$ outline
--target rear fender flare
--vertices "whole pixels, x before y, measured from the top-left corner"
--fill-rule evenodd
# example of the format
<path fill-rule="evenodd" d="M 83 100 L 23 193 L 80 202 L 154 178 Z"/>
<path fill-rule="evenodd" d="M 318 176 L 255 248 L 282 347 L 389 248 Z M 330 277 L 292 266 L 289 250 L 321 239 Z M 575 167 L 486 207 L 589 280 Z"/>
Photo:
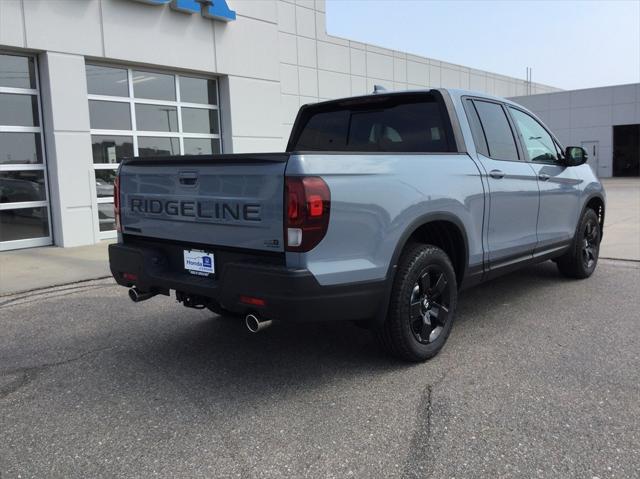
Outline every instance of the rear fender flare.
<path fill-rule="evenodd" d="M 469 253 L 468 237 L 462 222 L 458 217 L 451 213 L 445 212 L 433 212 L 419 216 L 411 222 L 402 234 L 394 250 L 385 278 L 385 294 L 378 314 L 374 320 L 376 325 L 380 325 L 384 323 L 387 315 L 391 293 L 400 257 L 412 235 L 420 228 L 428 223 L 436 221 L 446 221 L 455 225 L 461 233 L 463 238 L 465 248 L 465 252 L 463 274 L 463 278 L 465 277 L 468 269 Z"/>

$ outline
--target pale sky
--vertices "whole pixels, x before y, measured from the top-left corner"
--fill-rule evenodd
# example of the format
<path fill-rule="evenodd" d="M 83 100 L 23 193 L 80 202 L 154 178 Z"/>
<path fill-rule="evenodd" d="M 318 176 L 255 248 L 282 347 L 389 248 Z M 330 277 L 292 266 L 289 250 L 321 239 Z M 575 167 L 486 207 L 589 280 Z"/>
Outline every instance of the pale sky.
<path fill-rule="evenodd" d="M 358 41 L 524 79 L 527 65 L 533 68 L 533 81 L 547 84 L 565 89 L 573 89 L 640 82 L 640 0 L 568 1 L 543 1 L 515 0 L 511 1 L 425 0 L 326 0 L 328 33 Z"/>

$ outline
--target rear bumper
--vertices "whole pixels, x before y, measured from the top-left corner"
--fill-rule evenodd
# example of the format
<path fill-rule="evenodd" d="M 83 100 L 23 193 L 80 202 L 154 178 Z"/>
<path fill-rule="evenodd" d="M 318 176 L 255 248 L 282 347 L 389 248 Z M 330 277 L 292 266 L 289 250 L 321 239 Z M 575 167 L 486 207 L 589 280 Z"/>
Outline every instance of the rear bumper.
<path fill-rule="evenodd" d="M 215 278 L 198 277 L 171 266 L 165 252 L 158 248 L 118 243 L 109 245 L 109 258 L 111 271 L 118 284 L 129 287 L 136 285 L 141 291 L 168 294 L 172 290 L 191 296 L 213 308 L 220 307 L 235 313 L 257 312 L 267 319 L 299 321 L 338 320 L 356 320 L 374 318 L 386 303 L 384 299 L 385 281 L 347 284 L 335 286 L 322 286 L 307 269 L 290 269 L 280 265 L 266 264 L 250 261 L 232 261 L 222 264 Z M 264 306 L 249 305 L 239 301 L 242 295 L 264 300 Z M 135 281 L 125 279 L 122 273 L 129 273 L 138 276 Z"/>

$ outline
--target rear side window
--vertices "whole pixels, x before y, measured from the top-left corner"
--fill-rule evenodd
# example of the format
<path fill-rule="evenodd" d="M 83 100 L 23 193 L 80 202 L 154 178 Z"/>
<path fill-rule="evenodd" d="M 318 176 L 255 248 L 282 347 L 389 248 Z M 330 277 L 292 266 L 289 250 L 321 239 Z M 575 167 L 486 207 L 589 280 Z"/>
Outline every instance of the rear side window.
<path fill-rule="evenodd" d="M 467 99 L 464 105 L 465 111 L 469 122 L 477 152 L 485 156 L 490 157 L 489 152 L 485 136 L 476 110 L 471 99 Z"/>
<path fill-rule="evenodd" d="M 374 152 L 444 152 L 455 151 L 450 123 L 444 105 L 433 95 L 427 94 L 419 95 L 392 95 L 334 102 L 308 107 L 302 112 L 289 144 L 289 151 L 351 151 Z"/>
<path fill-rule="evenodd" d="M 515 161 L 519 160 L 515 139 L 510 125 L 502 106 L 496 103 L 474 100 L 474 104 L 481 122 L 482 129 L 484 133 L 489 152 L 489 156 L 494 159 Z"/>

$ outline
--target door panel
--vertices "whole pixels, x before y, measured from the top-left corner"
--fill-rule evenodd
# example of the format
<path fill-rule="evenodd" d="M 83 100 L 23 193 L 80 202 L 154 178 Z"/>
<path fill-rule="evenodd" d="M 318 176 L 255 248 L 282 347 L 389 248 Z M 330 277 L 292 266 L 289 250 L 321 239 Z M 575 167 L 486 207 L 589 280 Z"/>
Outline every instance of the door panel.
<path fill-rule="evenodd" d="M 538 216 L 537 239 L 536 253 L 567 243 L 573 238 L 580 206 L 580 193 L 579 186 L 581 181 L 576 176 L 571 168 L 557 165 L 530 163 L 537 175 L 540 192 L 540 207 Z"/>
<path fill-rule="evenodd" d="M 515 140 L 513 128 L 501 104 L 483 100 L 466 100 L 465 108 L 476 146 L 477 159 L 480 164 L 484 182 L 488 186 L 489 202 L 489 212 L 486 230 L 486 239 L 490 270 L 495 270 L 532 257 L 537 240 L 536 229 L 539 201 L 539 193 L 536 174 L 529 164 L 523 161 Z"/>
<path fill-rule="evenodd" d="M 510 112 L 518 129 L 520 139 L 537 179 L 540 192 L 540 205 L 537 224 L 537 243 L 535 254 L 541 253 L 554 247 L 561 248 L 573 238 L 580 201 L 580 181 L 571 168 L 563 166 L 560 162 L 561 150 L 551 135 L 542 124 L 529 114 L 517 108 L 509 107 Z"/>
<path fill-rule="evenodd" d="M 524 162 L 494 160 L 479 154 L 478 158 L 486 171 L 486 181 L 489 185 L 490 203 L 488 239 L 490 270 L 532 256 L 537 241 L 536 229 L 539 201 L 539 194 L 536 176 L 530 165 Z"/>

